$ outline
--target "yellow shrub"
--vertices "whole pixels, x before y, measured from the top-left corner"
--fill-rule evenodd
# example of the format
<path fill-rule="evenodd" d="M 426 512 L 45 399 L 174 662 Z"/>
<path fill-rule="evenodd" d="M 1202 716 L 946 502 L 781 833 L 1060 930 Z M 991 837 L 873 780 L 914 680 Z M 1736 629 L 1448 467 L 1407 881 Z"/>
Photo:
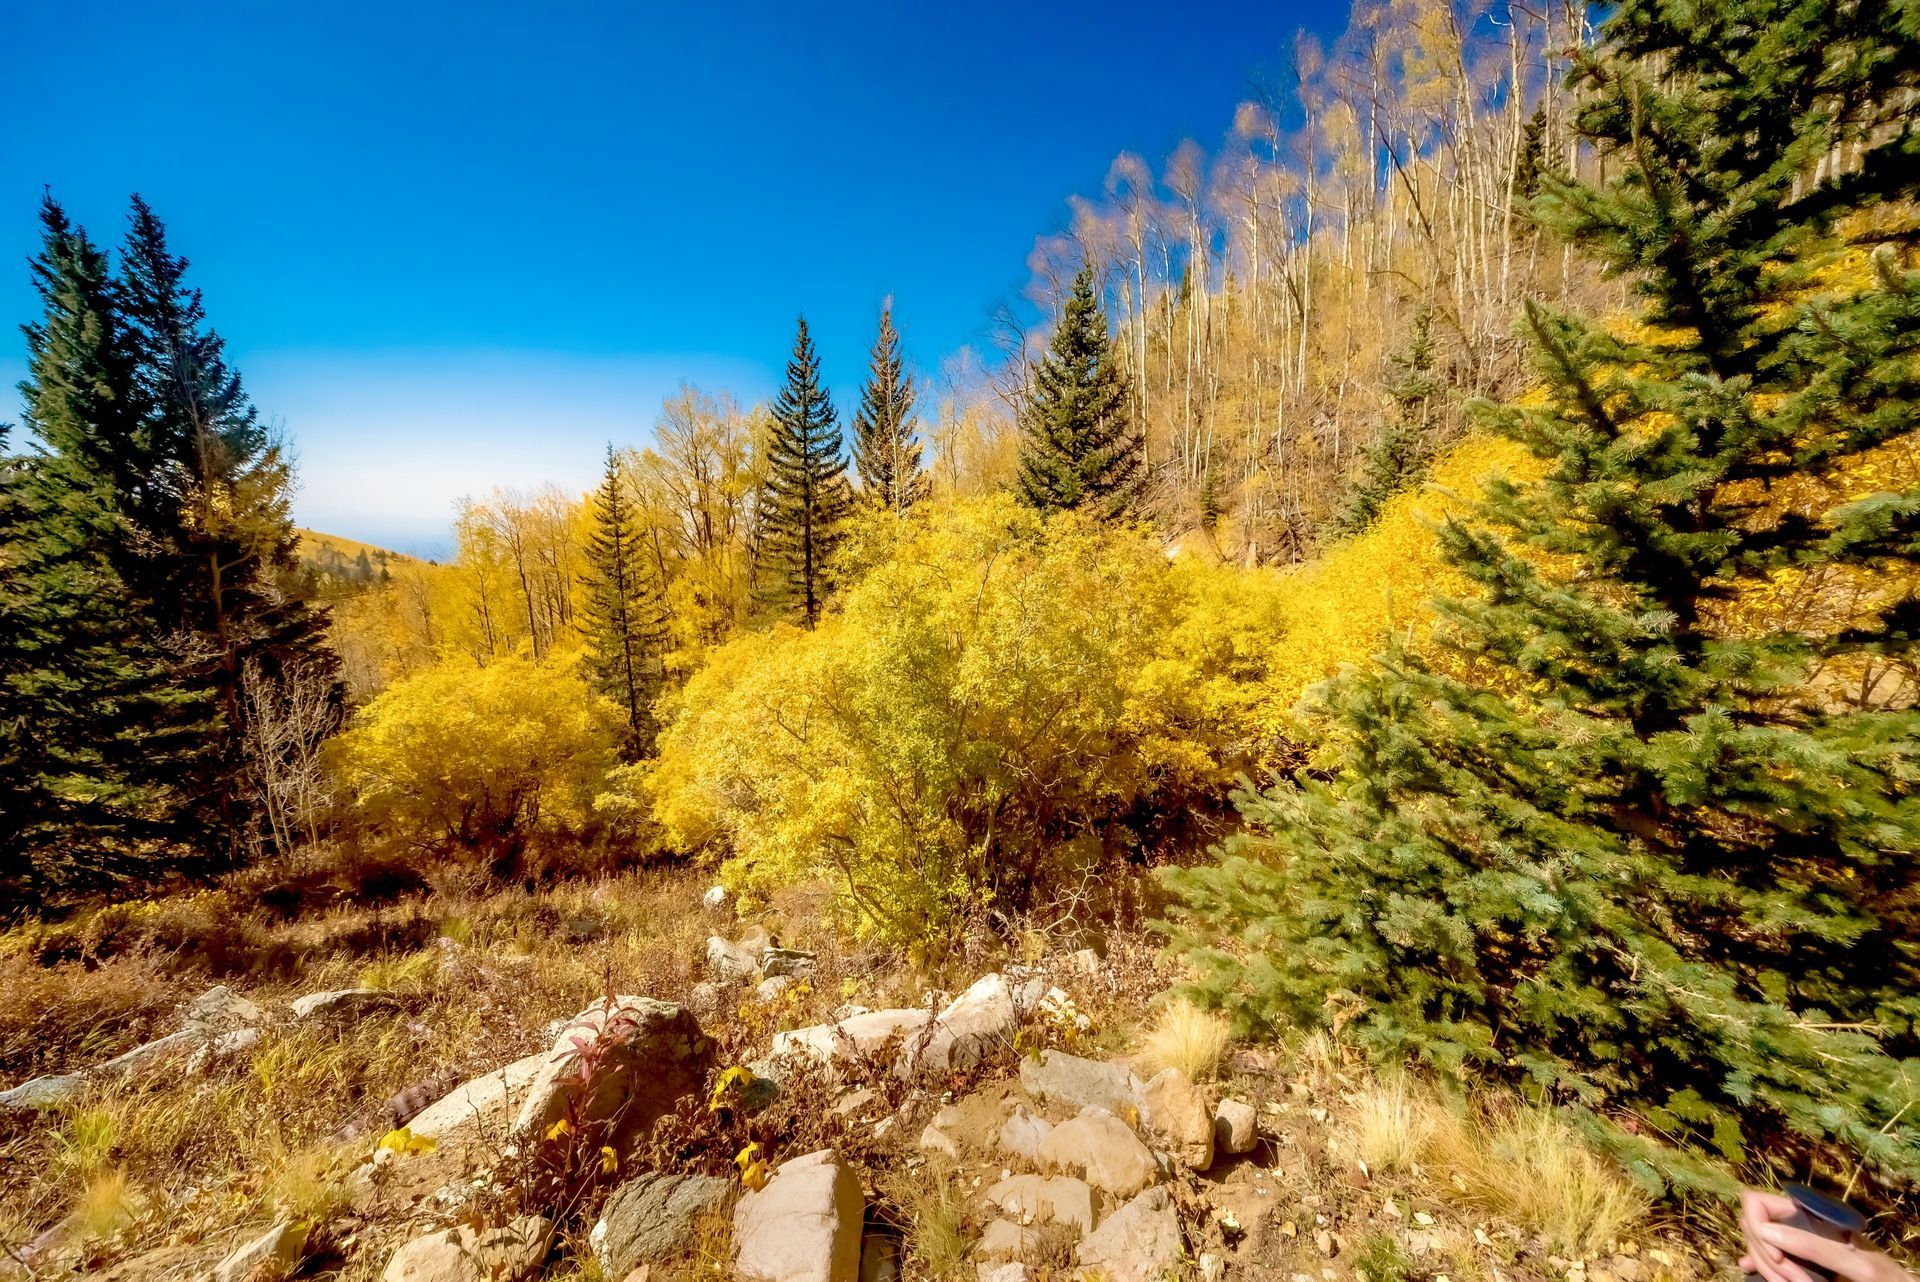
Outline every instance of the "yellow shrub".
<path fill-rule="evenodd" d="M 332 765 L 349 796 L 354 814 L 370 831 L 396 843 L 419 848 L 461 847 L 499 858 L 516 856 L 539 834 L 580 823 L 614 758 L 610 711 L 567 661 L 535 662 L 515 656 L 480 667 L 463 660 L 448 660 L 396 683 L 362 710 L 352 727 L 332 743 Z"/>
<path fill-rule="evenodd" d="M 1261 615 L 1245 608 L 1260 580 L 1170 562 L 1146 536 L 1065 516 L 1047 524 L 1003 495 L 899 519 L 875 516 L 856 535 L 847 558 L 851 581 L 838 610 L 810 633 L 785 626 L 721 646 L 679 697 L 654 767 L 621 775 L 622 790 L 642 789 L 673 845 L 690 850 L 722 841 L 733 856 L 725 873 L 736 885 L 760 891 L 822 873 L 833 875 L 862 925 L 901 942 L 938 938 L 988 898 L 1017 907 L 1131 839 L 1123 824 L 1137 804 L 1177 814 L 1199 791 L 1218 796 L 1240 762 L 1247 684 L 1264 676 Z"/>

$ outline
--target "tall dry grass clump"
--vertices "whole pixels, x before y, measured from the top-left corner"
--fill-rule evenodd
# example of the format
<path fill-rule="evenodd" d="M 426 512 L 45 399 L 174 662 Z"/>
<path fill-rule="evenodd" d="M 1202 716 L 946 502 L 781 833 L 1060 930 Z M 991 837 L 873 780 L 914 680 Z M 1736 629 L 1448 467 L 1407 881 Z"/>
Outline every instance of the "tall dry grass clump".
<path fill-rule="evenodd" d="M 1162 1007 L 1157 1021 L 1143 1041 L 1141 1052 L 1144 1063 L 1153 1070 L 1178 1069 L 1195 1082 L 1208 1080 L 1217 1073 L 1229 1039 L 1230 1023 L 1224 1015 L 1203 1009 L 1183 998 L 1176 998 Z"/>

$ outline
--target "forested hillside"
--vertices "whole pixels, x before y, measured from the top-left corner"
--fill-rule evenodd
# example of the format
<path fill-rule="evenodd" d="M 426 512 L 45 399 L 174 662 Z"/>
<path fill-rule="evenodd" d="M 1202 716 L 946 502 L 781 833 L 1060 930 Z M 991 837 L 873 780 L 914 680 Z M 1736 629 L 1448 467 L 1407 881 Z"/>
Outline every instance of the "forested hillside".
<path fill-rule="evenodd" d="M 22 412 L 0 468 L 0 984 L 2 1242 L 24 1268 L 200 1269 L 273 1223 L 262 1268 L 403 1280 L 430 1232 L 473 1247 L 447 1277 L 789 1277 L 765 1219 L 827 1151 L 826 1198 L 851 1235 L 824 1272 L 1010 1282 L 1045 1277 L 1681 1282 L 1732 1269 L 1739 1188 L 1804 1181 L 1864 1208 L 1879 1242 L 1911 1250 L 1920 1198 L 1920 577 L 1920 14 L 1863 0 L 1629 0 L 1615 8 L 1361 0 L 1337 41 L 1299 39 L 1270 90 L 1157 164 L 1130 153 L 1033 248 L 1029 298 L 998 316 L 995 353 L 912 368 L 913 299 L 880 310 L 858 403 L 836 405 L 804 318 L 769 403 L 684 384 L 584 495 L 520 476 L 460 503 L 444 564 L 293 528 L 287 445 L 264 428 L 159 221 L 140 199 L 113 254 L 46 198 Z M 235 1030 L 186 1016 L 187 1073 L 139 1071 L 175 1005 L 216 976 L 259 999 Z M 653 1212 L 642 1178 L 714 1200 L 653 1255 L 607 1245 Z M 407 1122 L 441 1097 L 500 1116 L 480 1142 Z M 524 1259 L 486 1234 L 536 1234 Z"/>

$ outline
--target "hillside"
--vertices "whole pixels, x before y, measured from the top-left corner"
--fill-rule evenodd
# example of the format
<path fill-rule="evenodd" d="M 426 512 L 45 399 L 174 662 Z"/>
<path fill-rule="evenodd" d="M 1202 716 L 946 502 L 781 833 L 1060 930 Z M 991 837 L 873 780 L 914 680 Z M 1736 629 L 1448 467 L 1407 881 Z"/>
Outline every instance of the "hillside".
<path fill-rule="evenodd" d="M 344 537 L 298 527 L 294 531 L 298 540 L 297 556 L 313 595 L 328 599 L 336 599 L 387 581 L 393 570 L 401 566 L 424 564 L 416 558 Z"/>

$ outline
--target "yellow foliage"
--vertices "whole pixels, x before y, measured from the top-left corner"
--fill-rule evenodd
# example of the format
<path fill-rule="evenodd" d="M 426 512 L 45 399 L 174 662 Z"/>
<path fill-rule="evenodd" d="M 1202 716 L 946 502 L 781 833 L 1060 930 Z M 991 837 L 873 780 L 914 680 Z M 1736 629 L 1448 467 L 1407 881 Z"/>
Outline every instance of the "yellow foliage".
<path fill-rule="evenodd" d="M 585 820 L 593 794 L 614 759 L 610 712 L 568 661 L 534 662 L 516 655 L 481 667 L 463 660 L 446 660 L 398 683 L 367 705 L 332 746 L 332 765 L 358 816 L 375 832 L 413 847 L 451 845 L 501 854 L 517 853 L 533 836 Z"/>
<path fill-rule="evenodd" d="M 433 1137 L 416 1135 L 409 1128 L 403 1127 L 385 1133 L 377 1145 L 378 1149 L 390 1151 L 400 1156 L 418 1155 L 432 1153 L 438 1145 Z"/>
<path fill-rule="evenodd" d="M 1273 614 L 1273 577 L 1176 562 L 1141 534 L 1064 516 L 1048 523 L 1002 494 L 898 518 L 874 515 L 857 532 L 847 558 L 852 578 L 838 610 L 810 632 L 783 626 L 721 646 L 675 702 L 654 767 L 620 773 L 614 793 L 644 794 L 672 844 L 690 851 L 724 838 L 733 853 L 724 874 L 736 887 L 758 892 L 825 872 L 836 876 L 860 925 L 900 942 L 937 939 L 990 897 L 1013 900 L 1084 871 L 1101 852 L 1105 828 L 1144 800 L 1174 812 L 1200 792 L 1217 796 L 1246 759 L 1249 710 L 1260 700 Z"/>

